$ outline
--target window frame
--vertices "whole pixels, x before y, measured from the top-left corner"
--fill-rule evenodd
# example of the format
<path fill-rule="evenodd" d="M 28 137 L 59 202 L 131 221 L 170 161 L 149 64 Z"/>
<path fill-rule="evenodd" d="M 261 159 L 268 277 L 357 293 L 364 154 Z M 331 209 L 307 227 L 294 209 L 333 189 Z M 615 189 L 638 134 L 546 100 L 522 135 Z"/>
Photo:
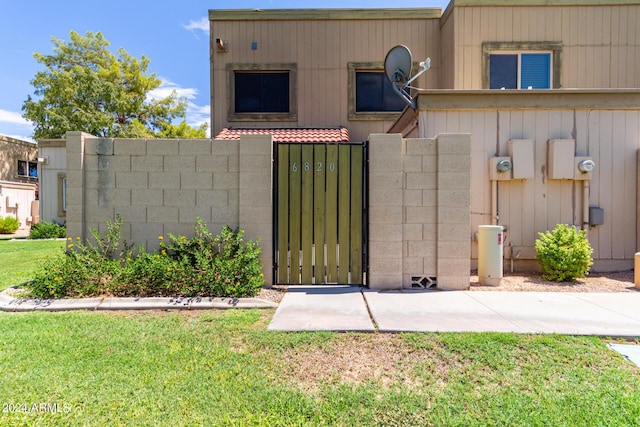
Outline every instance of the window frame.
<path fill-rule="evenodd" d="M 66 173 L 62 172 L 57 174 L 57 180 L 58 184 L 57 189 L 58 189 L 57 194 L 57 211 L 58 217 L 66 217 L 67 205 L 67 178 Z"/>
<path fill-rule="evenodd" d="M 38 180 L 38 175 L 39 173 L 37 160 L 30 160 L 16 159 L 15 177 L 21 179 Z M 26 163 L 27 171 L 27 175 L 20 175 L 20 163 Z M 31 169 L 31 165 L 35 165 L 36 174 L 35 178 L 28 173 Z"/>
<path fill-rule="evenodd" d="M 227 78 L 227 103 L 228 107 L 227 118 L 229 122 L 240 121 L 297 121 L 297 63 L 291 63 L 246 64 L 233 63 L 226 64 Z M 289 75 L 289 112 L 236 112 L 235 105 L 235 78 L 236 72 L 253 72 L 257 73 L 274 72 L 287 72 Z"/>
<path fill-rule="evenodd" d="M 483 51 L 482 60 L 482 85 L 483 89 L 490 89 L 490 56 L 494 54 L 518 54 L 518 62 L 520 65 L 520 55 L 530 53 L 551 53 L 550 73 L 550 88 L 545 90 L 561 88 L 562 52 L 562 42 L 483 42 L 482 47 Z M 520 68 L 519 66 L 517 80 L 520 87 Z M 524 90 L 521 88 L 514 90 Z"/>
<path fill-rule="evenodd" d="M 356 108 L 356 77 L 358 72 L 385 72 L 383 62 L 348 62 L 348 120 L 396 120 L 401 114 L 404 109 L 392 112 L 388 111 L 377 111 L 358 112 Z"/>

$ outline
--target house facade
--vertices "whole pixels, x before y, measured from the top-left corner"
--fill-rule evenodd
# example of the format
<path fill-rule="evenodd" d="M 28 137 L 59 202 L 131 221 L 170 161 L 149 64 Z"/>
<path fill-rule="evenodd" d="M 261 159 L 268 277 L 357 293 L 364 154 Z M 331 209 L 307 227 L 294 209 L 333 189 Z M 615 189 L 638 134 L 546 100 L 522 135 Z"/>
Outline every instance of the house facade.
<path fill-rule="evenodd" d="M 471 135 L 470 159 L 458 159 L 470 170 L 469 197 L 469 229 L 464 233 L 473 267 L 477 264 L 477 225 L 498 224 L 504 227 L 504 253 L 507 266 L 517 269 L 536 269 L 534 244 L 538 232 L 548 231 L 560 222 L 586 229 L 594 250 L 595 270 L 631 269 L 637 246 L 637 151 L 640 146 L 640 39 L 639 35 L 640 1 L 606 1 L 528 0 L 510 3 L 496 0 L 453 0 L 443 13 L 438 9 L 364 10 L 280 10 L 210 11 L 211 30 L 212 126 L 214 132 L 227 127 L 345 126 L 355 140 L 369 139 L 369 134 L 380 132 L 400 133 L 408 144 L 412 138 L 428 138 L 447 133 Z M 235 104 L 245 100 L 236 94 L 253 74 L 289 71 L 290 114 L 284 122 L 264 111 L 254 116 L 238 112 Z M 389 49 L 400 44 L 410 48 L 416 73 L 419 62 L 430 56 L 432 67 L 410 86 L 417 106 L 405 108 L 400 97 L 373 84 L 375 73 L 384 83 L 382 60 Z M 424 165 L 420 168 L 403 163 L 401 183 L 394 188 L 402 196 L 403 211 L 397 216 L 410 236 L 418 235 L 416 223 L 423 223 L 422 239 L 438 233 L 424 225 L 433 222 L 434 213 L 428 209 L 418 214 L 411 205 L 428 208 L 433 196 L 428 189 L 409 189 L 416 175 L 433 172 Z M 412 245 L 406 242 L 396 252 L 417 271 L 421 254 L 442 252 L 445 246 Z M 373 112 L 362 94 L 374 91 L 380 99 L 397 98 L 401 104 L 373 103 Z M 502 159 L 512 161 L 513 169 L 508 173 L 495 173 L 496 162 Z M 596 169 L 586 174 L 579 171 L 578 162 L 593 160 Z M 424 275 L 432 276 L 433 268 L 423 270 Z M 369 228 L 373 234 L 375 226 L 370 217 Z"/>
<path fill-rule="evenodd" d="M 37 194 L 38 190 L 38 179 L 39 165 L 37 157 L 38 152 L 37 144 L 9 137 L 0 135 L 0 217 L 13 216 L 20 222 L 22 228 L 39 221 Z"/>
<path fill-rule="evenodd" d="M 65 207 L 69 235 L 86 237 L 88 228 L 98 228 L 119 213 L 125 216 L 124 234 L 131 241 L 153 247 L 163 232 L 191 234 L 196 214 L 212 225 L 212 232 L 226 223 L 246 229 L 248 238 L 261 238 L 267 283 L 364 283 L 373 288 L 426 287 L 468 289 L 470 272 L 478 263 L 477 226 L 502 225 L 506 269 L 538 269 L 533 247 L 537 234 L 564 222 L 585 229 L 594 249 L 595 271 L 630 269 L 638 246 L 638 152 L 640 140 L 640 0 L 527 0 L 509 3 L 502 0 L 453 0 L 444 12 L 435 8 L 369 10 L 365 9 L 210 10 L 211 140 L 105 140 L 79 133 L 69 133 L 64 147 L 42 144 L 40 153 L 63 152 L 64 168 L 49 171 L 57 177 L 64 173 Z M 395 93 L 385 74 L 385 53 L 399 44 L 411 50 L 414 74 L 429 57 L 430 68 L 403 90 L 411 103 Z"/>

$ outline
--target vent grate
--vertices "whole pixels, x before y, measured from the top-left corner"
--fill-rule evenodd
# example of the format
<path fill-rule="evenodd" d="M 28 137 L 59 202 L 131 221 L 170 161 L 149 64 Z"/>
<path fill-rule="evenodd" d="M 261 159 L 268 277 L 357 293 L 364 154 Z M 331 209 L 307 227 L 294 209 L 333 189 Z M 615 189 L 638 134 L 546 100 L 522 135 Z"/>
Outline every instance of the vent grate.
<path fill-rule="evenodd" d="M 435 289 L 437 286 L 437 278 L 433 276 L 411 276 L 411 288 L 426 289 Z"/>

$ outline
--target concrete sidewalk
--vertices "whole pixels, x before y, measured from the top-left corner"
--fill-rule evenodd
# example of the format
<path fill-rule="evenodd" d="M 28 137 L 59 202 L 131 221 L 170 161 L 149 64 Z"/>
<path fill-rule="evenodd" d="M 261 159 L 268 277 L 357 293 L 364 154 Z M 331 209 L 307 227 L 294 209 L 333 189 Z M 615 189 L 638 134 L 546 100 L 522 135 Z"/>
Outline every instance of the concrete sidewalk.
<path fill-rule="evenodd" d="M 640 293 L 563 293 L 472 291 L 376 291 L 355 287 L 308 286 L 289 288 L 272 319 L 269 329 L 290 331 L 311 330 L 370 331 L 396 332 L 400 331 L 433 332 L 459 332 L 466 331 L 481 332 L 554 333 L 572 335 L 591 335 L 611 337 L 640 338 Z"/>

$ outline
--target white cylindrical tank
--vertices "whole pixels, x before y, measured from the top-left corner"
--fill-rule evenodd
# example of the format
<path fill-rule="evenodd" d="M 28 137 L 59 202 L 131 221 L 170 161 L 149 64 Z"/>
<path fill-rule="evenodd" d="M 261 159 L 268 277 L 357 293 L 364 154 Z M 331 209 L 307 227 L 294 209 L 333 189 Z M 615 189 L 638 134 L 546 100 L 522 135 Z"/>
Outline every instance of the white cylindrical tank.
<path fill-rule="evenodd" d="M 496 225 L 478 225 L 478 269 L 479 283 L 492 286 L 498 286 L 503 278 L 503 227 Z"/>

